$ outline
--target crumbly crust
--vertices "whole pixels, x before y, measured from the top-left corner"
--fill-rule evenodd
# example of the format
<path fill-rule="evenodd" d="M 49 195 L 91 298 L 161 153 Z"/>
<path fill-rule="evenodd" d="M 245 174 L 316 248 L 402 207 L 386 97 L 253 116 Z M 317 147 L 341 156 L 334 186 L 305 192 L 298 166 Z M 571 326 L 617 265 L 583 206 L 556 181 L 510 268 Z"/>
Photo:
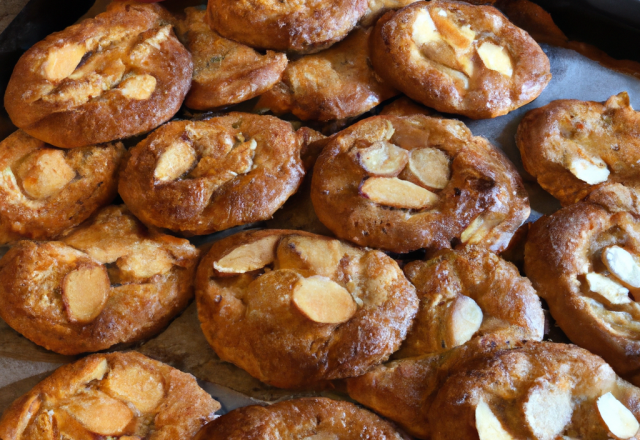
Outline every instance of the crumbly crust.
<path fill-rule="evenodd" d="M 83 147 L 67 151 L 56 149 L 19 129 L 0 143 L 0 168 L 2 175 L 0 182 L 0 245 L 23 239 L 47 240 L 56 238 L 66 230 L 83 222 L 97 209 L 111 201 L 117 193 L 117 182 L 118 174 L 125 152 L 124 146 L 120 143 Z"/>
<path fill-rule="evenodd" d="M 174 316 L 186 307 L 193 294 L 192 283 L 199 252 L 187 241 L 148 230 L 123 206 L 111 206 L 102 209 L 92 218 L 65 236 L 60 241 L 44 242 L 20 241 L 0 261 L 0 316 L 13 328 L 35 343 L 58 353 L 69 355 L 106 349 L 117 343 L 133 342 L 147 338 L 164 328 Z M 83 269 L 93 269 L 104 272 L 108 277 L 108 292 L 104 301 L 96 305 L 95 315 L 87 321 L 74 319 L 74 305 L 65 293 L 67 276 Z M 84 296 L 91 298 L 95 295 L 94 290 L 86 286 Z"/>

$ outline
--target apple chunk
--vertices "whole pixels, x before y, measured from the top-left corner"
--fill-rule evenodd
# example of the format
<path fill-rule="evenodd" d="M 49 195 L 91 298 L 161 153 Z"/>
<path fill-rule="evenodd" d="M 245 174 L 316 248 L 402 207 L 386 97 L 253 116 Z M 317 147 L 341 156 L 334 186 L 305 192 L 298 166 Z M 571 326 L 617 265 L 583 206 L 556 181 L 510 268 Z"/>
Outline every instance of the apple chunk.
<path fill-rule="evenodd" d="M 62 298 L 69 321 L 75 323 L 88 323 L 93 321 L 101 312 L 105 305 L 109 295 L 110 289 L 110 282 L 107 271 L 103 265 L 95 266 L 85 265 L 68 273 L 64 278 L 62 284 Z"/>
<path fill-rule="evenodd" d="M 393 177 L 397 176 L 405 167 L 409 160 L 409 154 L 406 150 L 386 141 L 379 141 L 366 148 L 357 148 L 357 155 L 358 160 L 363 169 L 370 175 L 374 176 Z"/>
<path fill-rule="evenodd" d="M 162 182 L 174 181 L 192 168 L 197 159 L 195 151 L 189 143 L 181 139 L 174 142 L 167 148 L 163 151 L 158 159 L 154 173 L 154 178 Z"/>
<path fill-rule="evenodd" d="M 98 391 L 92 391 L 74 399 L 69 403 L 61 407 L 70 414 L 84 426 L 88 430 L 97 434 L 105 436 L 110 436 L 122 434 L 125 429 L 135 416 L 126 404 L 118 400 L 114 399 L 103 393 Z"/>
<path fill-rule="evenodd" d="M 21 163 L 17 170 L 18 175 L 22 181 L 22 186 L 25 193 L 32 198 L 37 199 L 44 199 L 58 194 L 75 178 L 76 172 L 67 162 L 63 151 L 49 148 L 45 148 L 37 151 L 29 155 L 24 162 Z"/>
<path fill-rule="evenodd" d="M 634 436 L 640 428 L 640 425 L 632 412 L 628 409 L 609 392 L 597 399 L 597 407 L 603 422 L 613 435 L 621 439 L 628 439 Z"/>
<path fill-rule="evenodd" d="M 618 246 L 612 246 L 602 251 L 602 261 L 610 272 L 625 285 L 632 288 L 636 288 L 640 287 L 640 267 L 632 254 L 623 248 Z"/>
<path fill-rule="evenodd" d="M 253 242 L 242 245 L 232 250 L 213 264 L 214 269 L 222 273 L 238 274 L 260 269 L 274 262 L 276 255 L 276 246 L 280 239 L 280 235 L 270 235 L 257 240 Z"/>
<path fill-rule="evenodd" d="M 51 50 L 42 65 L 43 73 L 46 79 L 53 81 L 59 81 L 69 76 L 77 67 L 86 53 L 86 49 L 83 45 L 73 44 L 67 44 L 67 45 L 57 48 Z"/>
<path fill-rule="evenodd" d="M 486 67 L 491 70 L 498 72 L 508 77 L 512 77 L 513 73 L 513 66 L 510 57 L 504 47 L 496 45 L 488 41 L 483 43 L 477 50 L 478 54 Z"/>
<path fill-rule="evenodd" d="M 614 280 L 597 273 L 587 273 L 586 278 L 587 282 L 591 291 L 599 294 L 613 304 L 624 304 L 632 302 L 628 296 L 629 290 Z"/>
<path fill-rule="evenodd" d="M 442 189 L 446 187 L 451 178 L 450 163 L 450 159 L 445 153 L 438 149 L 434 148 L 421 148 L 412 150 L 409 156 L 409 163 L 403 172 L 402 177 L 419 185 L 424 186 L 430 189 Z"/>
<path fill-rule="evenodd" d="M 471 298 L 464 295 L 461 295 L 456 298 L 447 315 L 446 322 L 445 344 L 448 348 L 459 346 L 470 340 L 480 327 L 483 320 L 483 312 L 476 302 Z"/>
<path fill-rule="evenodd" d="M 362 185 L 360 189 L 361 195 L 379 204 L 398 208 L 413 209 L 424 209 L 432 206 L 436 204 L 438 200 L 438 196 L 432 192 L 410 182 L 404 181 L 397 178 L 373 177 L 366 180 Z"/>
<path fill-rule="evenodd" d="M 348 321 L 356 312 L 357 306 L 351 294 L 343 287 L 328 278 L 316 275 L 308 278 L 303 278 L 295 285 L 292 300 L 293 304 L 308 318 L 314 322 L 326 324 L 338 324 Z"/>
<path fill-rule="evenodd" d="M 586 183 L 594 185 L 607 181 L 610 173 L 606 163 L 599 158 L 592 158 L 589 160 L 582 158 L 573 158 L 567 168 L 574 176 Z"/>
<path fill-rule="evenodd" d="M 500 421 L 491 410 L 487 403 L 483 400 L 480 400 L 476 406 L 475 415 L 475 421 L 478 434 L 480 440 L 514 440 L 514 438 L 505 430 Z"/>

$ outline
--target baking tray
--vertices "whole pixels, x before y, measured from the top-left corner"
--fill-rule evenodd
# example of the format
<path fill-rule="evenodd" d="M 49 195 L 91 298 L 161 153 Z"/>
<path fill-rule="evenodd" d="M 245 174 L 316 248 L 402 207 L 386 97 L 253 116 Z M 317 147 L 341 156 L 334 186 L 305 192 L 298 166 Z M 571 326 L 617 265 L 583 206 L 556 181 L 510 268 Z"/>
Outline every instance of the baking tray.
<path fill-rule="evenodd" d="M 609 69 L 571 50 L 543 44 L 543 49 L 550 60 L 553 78 L 548 86 L 534 102 L 504 116 L 489 120 L 472 120 L 460 118 L 475 135 L 483 136 L 506 153 L 524 177 L 532 208 L 531 222 L 541 215 L 558 210 L 561 205 L 543 190 L 524 172 L 514 138 L 518 124 L 528 110 L 545 105 L 556 99 L 573 99 L 601 101 L 622 91 L 628 91 L 633 106 L 640 109 L 640 79 Z M 150 356 L 171 364 L 198 377 L 202 386 L 223 404 L 223 413 L 234 408 L 252 403 L 272 402 L 292 396 L 291 392 L 267 387 L 235 367 L 221 362 L 207 344 L 199 329 L 194 303 L 162 333 L 151 340 L 134 348 Z M 85 15 L 91 16 L 104 7 L 106 0 L 68 0 L 63 7 L 49 0 L 31 0 L 22 11 L 0 36 L 0 93 L 2 97 L 14 65 L 22 53 L 33 44 L 52 32 L 63 29 Z M 61 364 L 72 362 L 75 358 L 55 354 L 33 344 L 9 328 L 4 322 L 0 321 L 0 412 Z M 560 17 L 573 7 L 583 15 L 589 12 L 589 27 L 579 27 L 567 33 L 570 38 L 587 40 L 614 27 L 618 32 L 597 41 L 602 49 L 611 53 L 622 50 L 631 59 L 640 60 L 638 49 L 631 47 L 630 41 L 637 41 L 640 34 L 630 23 L 620 24 L 583 7 L 584 0 L 558 2 L 549 6 L 552 11 L 557 10 Z M 0 135 L 2 139 L 15 130 L 3 107 L 0 113 Z M 232 234 L 236 229 L 196 238 L 192 241 L 198 245 Z M 162 4 L 172 10 L 180 6 L 199 4 L 202 0 L 168 0 Z M 291 198 L 283 210 L 296 210 L 302 204 L 300 196 Z M 323 395 L 346 398 L 340 391 L 324 391 Z M 562 341 L 562 335 L 552 330 L 550 339 Z M 269 222 L 255 226 L 290 226 Z M 183 117 L 189 113 L 183 110 L 178 115 Z M 636 35 L 635 40 L 630 40 L 629 35 Z"/>

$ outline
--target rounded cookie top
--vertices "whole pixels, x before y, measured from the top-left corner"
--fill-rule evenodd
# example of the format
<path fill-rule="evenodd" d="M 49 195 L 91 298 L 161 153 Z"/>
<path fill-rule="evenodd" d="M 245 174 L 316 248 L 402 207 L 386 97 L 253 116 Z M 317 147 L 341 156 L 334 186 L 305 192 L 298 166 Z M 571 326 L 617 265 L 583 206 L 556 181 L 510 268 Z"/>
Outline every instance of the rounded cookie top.
<path fill-rule="evenodd" d="M 208 0 L 207 19 L 212 29 L 225 37 L 255 48 L 288 51 L 299 53 L 313 53 L 328 47 L 344 38 L 356 25 L 367 9 L 367 0 L 319 0 L 312 2 L 283 2 L 279 0 Z"/>
<path fill-rule="evenodd" d="M 640 411 L 638 405 L 640 390 L 618 377 L 602 359 L 585 350 L 572 345 L 543 342 L 530 342 L 521 348 L 503 351 L 472 364 L 447 380 L 430 408 L 429 419 L 434 428 L 432 440 L 509 439 L 532 438 L 541 440 L 563 438 L 600 439 L 616 438 L 625 439 L 638 438 Z"/>
<path fill-rule="evenodd" d="M 199 251 L 185 240 L 147 230 L 124 206 L 111 206 L 101 210 L 92 218 L 65 236 L 60 241 L 44 242 L 20 241 L 0 261 L 0 316 L 13 328 L 35 343 L 56 352 L 69 355 L 105 349 L 115 344 L 140 340 L 157 333 L 178 313 L 185 308 L 193 294 L 192 284 Z"/>
<path fill-rule="evenodd" d="M 46 240 L 55 238 L 68 229 L 86 220 L 94 211 L 112 200 L 117 192 L 117 177 L 125 150 L 121 143 L 84 147 L 71 150 L 60 150 L 32 137 L 19 129 L 0 143 L 0 168 L 2 176 L 0 180 L 0 244 L 26 239 Z"/>
<path fill-rule="evenodd" d="M 196 440 L 243 440 L 249 438 L 279 438 L 291 440 L 318 439 L 365 440 L 399 440 L 407 438 L 391 424 L 368 411 L 359 408 L 351 403 L 324 398 L 301 398 L 276 403 L 266 407 L 254 405 L 237 409 L 206 425 L 196 436 Z"/>
<path fill-rule="evenodd" d="M 473 136 L 466 126 L 458 121 L 417 115 L 406 117 L 388 115 L 372 117 L 359 122 L 330 138 L 314 168 L 311 196 L 318 218 L 339 237 L 363 245 L 395 252 L 407 252 L 422 248 L 440 248 L 466 244 L 478 244 L 495 251 L 503 250 L 513 234 L 529 215 L 529 202 L 520 177 L 514 167 L 505 156 L 483 138 Z"/>
<path fill-rule="evenodd" d="M 26 440 L 62 438 L 72 440 L 80 440 L 92 438 L 106 438 L 126 440 L 147 439 L 151 440 L 192 439 L 204 424 L 213 419 L 221 405 L 199 387 L 194 377 L 135 352 L 124 353 L 96 354 L 59 368 L 50 376 L 38 384 L 28 393 L 15 401 L 0 420 L 0 437 L 6 440 Z"/>
<path fill-rule="evenodd" d="M 300 154 L 304 137 L 294 132 L 291 124 L 271 116 L 261 116 L 245 113 L 231 113 L 203 121 L 173 121 L 161 127 L 133 148 L 119 183 L 119 192 L 126 204 L 136 216 L 146 224 L 196 235 L 207 234 L 239 225 L 269 219 L 297 189 L 304 175 Z"/>
<path fill-rule="evenodd" d="M 617 183 L 636 188 L 640 186 L 637 167 L 640 160 L 640 114 L 631 107 L 628 94 L 623 92 L 608 99 L 604 104 L 596 102 L 572 100 L 556 100 L 545 106 L 529 111 L 519 125 L 516 139 L 525 169 L 536 178 L 540 185 L 565 205 L 576 203 L 599 186 Z"/>
<path fill-rule="evenodd" d="M 62 148 L 71 148 L 107 142 L 150 131 L 172 117 L 179 109 L 191 83 L 192 64 L 190 55 L 175 36 L 161 6 L 116 2 L 104 13 L 51 35 L 28 50 L 18 61 L 6 90 L 4 103 L 13 123 L 35 137 Z"/>
<path fill-rule="evenodd" d="M 551 215 L 543 217 L 531 226 L 525 249 L 525 271 L 541 297 L 545 299 L 555 320 L 571 341 L 603 357 L 619 374 L 640 385 L 640 305 L 636 302 L 640 296 L 640 223 L 637 218 L 638 196 L 634 197 L 635 202 L 625 199 L 630 191 L 619 184 L 610 189 L 609 200 L 602 197 L 596 202 L 587 201 L 566 207 Z M 610 203 L 612 196 L 618 196 L 617 204 Z"/>
<path fill-rule="evenodd" d="M 359 375 L 386 359 L 396 350 L 406 335 L 418 306 L 415 290 L 394 261 L 379 251 L 357 248 L 337 240 L 299 231 L 265 230 L 237 234 L 214 244 L 199 266 L 196 278 L 196 294 L 199 316 L 205 336 L 220 357 L 239 366 L 261 381 L 283 388 L 311 387 L 323 381 Z"/>
<path fill-rule="evenodd" d="M 417 101 L 443 112 L 462 114 L 475 119 L 496 117 L 507 113 L 532 101 L 540 94 L 551 78 L 549 61 L 539 46 L 526 32 L 512 24 L 495 8 L 488 6 L 477 6 L 462 2 L 440 0 L 414 3 L 396 12 L 388 12 L 377 23 L 374 29 L 371 42 L 372 53 L 371 61 L 377 72 L 392 85 Z"/>

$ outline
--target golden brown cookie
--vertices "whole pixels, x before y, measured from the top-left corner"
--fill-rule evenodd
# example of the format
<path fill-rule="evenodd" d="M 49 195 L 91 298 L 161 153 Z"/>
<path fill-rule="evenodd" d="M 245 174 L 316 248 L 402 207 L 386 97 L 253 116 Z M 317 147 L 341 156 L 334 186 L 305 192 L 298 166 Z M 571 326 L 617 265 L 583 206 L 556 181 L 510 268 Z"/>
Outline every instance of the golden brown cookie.
<path fill-rule="evenodd" d="M 0 244 L 25 239 L 47 240 L 55 238 L 71 227 L 76 226 L 88 218 L 95 210 L 111 201 L 116 196 L 118 173 L 125 150 L 121 143 L 84 147 L 71 150 L 60 150 L 32 137 L 19 129 L 0 143 L 0 228 Z"/>
<path fill-rule="evenodd" d="M 199 266 L 196 278 L 196 295 L 200 320 L 206 337 L 220 358 L 235 364 L 263 382 L 282 388 L 312 387 L 323 381 L 359 375 L 388 358 L 397 349 L 407 333 L 418 306 L 415 290 L 392 259 L 378 251 L 357 248 L 337 240 L 300 231 L 264 230 L 237 234 L 215 243 Z"/>
<path fill-rule="evenodd" d="M 410 117 L 378 116 L 363 120 L 332 137 L 320 156 L 314 168 L 311 197 L 319 219 L 339 237 L 363 245 L 395 252 L 407 252 L 422 248 L 434 249 L 465 244 L 478 244 L 494 251 L 500 251 L 507 245 L 512 235 L 530 214 L 529 202 L 520 177 L 511 162 L 485 139 L 473 136 L 466 126 L 459 121 L 416 115 Z"/>
<path fill-rule="evenodd" d="M 630 106 L 628 94 L 623 92 L 610 98 L 604 104 L 596 102 L 572 100 L 556 100 L 545 106 L 529 111 L 519 125 L 516 139 L 526 171 L 535 177 L 540 185 L 565 205 L 576 203 L 599 185 L 618 183 L 632 187 L 640 187 L 639 167 L 640 157 L 640 115 Z"/>
<path fill-rule="evenodd" d="M 0 420 L 0 437 L 5 440 L 38 440 L 51 439 L 84 440 L 92 439 L 149 440 L 190 440 L 209 421 L 213 420 L 220 404 L 199 387 L 194 377 L 135 352 L 124 353 L 96 354 L 60 368 L 25 395 L 14 402 Z"/>
<path fill-rule="evenodd" d="M 180 37 L 192 55 L 194 67 L 191 88 L 185 100 L 185 105 L 190 108 L 200 110 L 210 110 L 236 104 L 261 95 L 280 81 L 287 64 L 286 54 L 269 51 L 264 55 L 247 46 L 222 37 L 211 29 L 205 21 L 206 11 L 188 7 L 185 11 L 186 17 L 178 26 Z"/>
<path fill-rule="evenodd" d="M 355 29 L 346 39 L 328 49 L 316 54 L 305 56 L 288 64 L 281 82 L 261 96 L 255 109 L 272 111 L 276 114 L 292 113 L 303 120 L 327 121 L 359 116 L 385 100 L 399 93 L 383 81 L 372 69 L 369 59 L 369 38 L 370 30 Z"/>
<path fill-rule="evenodd" d="M 611 439 L 639 439 L 640 390 L 618 377 L 602 359 L 585 350 L 572 345 L 543 342 L 530 342 L 521 348 L 499 352 L 470 366 L 451 377 L 439 391 L 429 411 L 429 420 L 433 427 L 432 440 L 457 440 L 534 439 L 539 440 L 572 439 L 604 440 Z"/>
<path fill-rule="evenodd" d="M 271 116 L 261 116 L 245 113 L 230 113 L 203 121 L 175 121 L 161 127 L 133 148 L 119 183 L 119 193 L 132 212 L 146 224 L 192 235 L 207 234 L 239 225 L 269 219 L 298 188 L 304 175 L 300 154 L 303 138 L 293 131 L 291 124 Z"/>
<path fill-rule="evenodd" d="M 106 12 L 49 36 L 29 49 L 18 61 L 8 85 L 4 100 L 5 107 L 13 123 L 31 135 L 61 148 L 72 148 L 107 142 L 147 132 L 171 118 L 179 109 L 191 83 L 192 64 L 190 55 L 174 35 L 165 11 L 159 5 L 145 5 L 133 2 L 114 2 Z"/>
<path fill-rule="evenodd" d="M 490 6 L 477 6 L 462 2 L 439 0 L 413 3 L 397 12 L 388 12 L 376 23 L 371 40 L 371 61 L 376 71 L 392 85 L 413 99 L 443 112 L 462 114 L 475 119 L 496 117 L 507 113 L 532 101 L 540 94 L 551 78 L 549 61 L 539 46 L 526 32 L 510 23 L 498 10 Z"/>
<path fill-rule="evenodd" d="M 544 327 L 544 317 L 540 302 L 528 279 L 520 276 L 516 267 L 490 252 L 473 246 L 462 251 L 442 250 L 429 260 L 409 263 L 405 268 L 405 274 L 416 287 L 420 303 L 413 325 L 401 347 L 393 356 L 397 360 L 377 367 L 362 376 L 348 380 L 348 392 L 352 398 L 396 422 L 410 433 L 420 438 L 429 438 L 431 429 L 428 419 L 430 405 L 446 377 L 462 365 L 497 348 L 518 346 L 523 340 L 542 340 Z"/>
<path fill-rule="evenodd" d="M 123 206 L 111 206 L 101 210 L 93 217 L 58 241 L 46 242 L 20 241 L 0 261 L 0 316 L 13 328 L 37 344 L 59 353 L 69 355 L 106 349 L 115 344 L 132 342 L 148 338 L 164 328 L 173 317 L 185 308 L 193 294 L 192 284 L 199 253 L 188 241 L 148 230 Z"/>
<path fill-rule="evenodd" d="M 555 320 L 571 341 L 604 358 L 620 375 L 640 385 L 640 306 L 636 301 L 640 296 L 640 224 L 638 220 L 637 195 L 634 202 L 627 200 L 628 189 L 618 185 L 611 190 L 611 195 L 620 196 L 615 203 L 605 207 L 606 199 L 598 203 L 586 201 L 565 208 L 549 216 L 542 217 L 531 228 L 525 250 L 525 271 L 541 297 L 545 299 Z"/>
<path fill-rule="evenodd" d="M 196 436 L 196 440 L 225 440 L 272 439 L 303 440 L 307 439 L 374 440 L 399 440 L 408 438 L 390 423 L 367 411 L 359 408 L 351 403 L 324 398 L 300 398 L 277 403 L 266 407 L 255 405 L 237 409 L 206 425 Z"/>
<path fill-rule="evenodd" d="M 227 38 L 255 48 L 305 53 L 317 52 L 328 47 L 344 38 L 356 25 L 367 9 L 367 0 L 319 0 L 312 2 L 285 2 L 278 0 L 208 0 L 207 20 L 212 29 Z"/>

